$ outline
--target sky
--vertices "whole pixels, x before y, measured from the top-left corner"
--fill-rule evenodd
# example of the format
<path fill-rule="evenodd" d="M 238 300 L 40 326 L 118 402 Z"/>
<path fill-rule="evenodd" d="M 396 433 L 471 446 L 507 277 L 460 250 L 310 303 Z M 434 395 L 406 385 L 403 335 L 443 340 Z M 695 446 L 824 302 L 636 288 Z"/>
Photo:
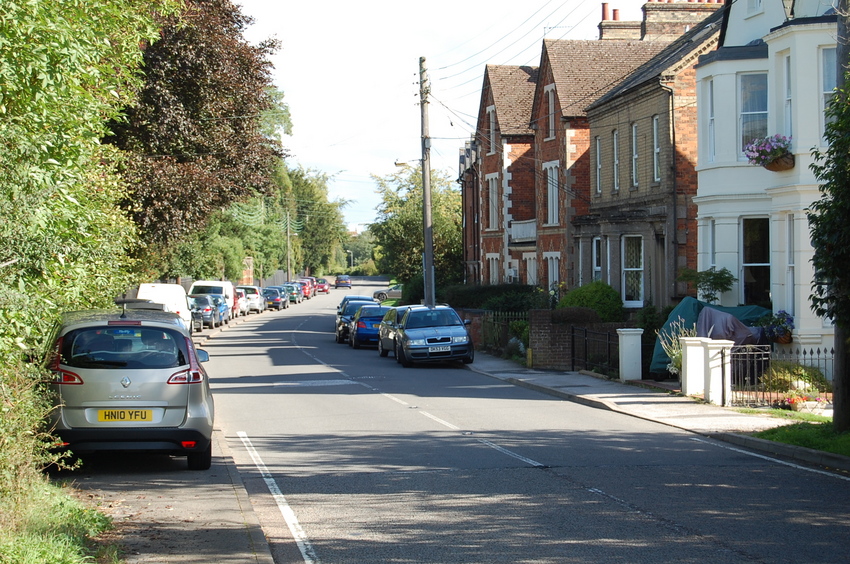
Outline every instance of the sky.
<path fill-rule="evenodd" d="M 445 170 L 451 179 L 458 176 L 458 152 L 474 132 L 485 64 L 538 66 L 543 39 L 597 39 L 603 2 L 583 0 L 489 0 L 435 0 L 422 4 L 393 0 L 324 0 L 320 1 L 234 0 L 254 22 L 244 34 L 251 43 L 274 37 L 282 47 L 272 58 L 275 85 L 283 92 L 292 117 L 293 132 L 282 139 L 291 156 L 288 164 L 329 175 L 329 200 L 349 202 L 343 209 L 348 230 L 361 232 L 376 219 L 376 208 L 380 203 L 373 176 L 383 177 L 399 172 L 396 162 L 416 166 L 421 158 L 422 127 L 419 100 L 419 59 L 424 57 L 431 89 L 428 101 L 431 170 Z M 609 11 L 619 10 L 620 20 L 641 20 L 643 0 L 608 0 Z"/>

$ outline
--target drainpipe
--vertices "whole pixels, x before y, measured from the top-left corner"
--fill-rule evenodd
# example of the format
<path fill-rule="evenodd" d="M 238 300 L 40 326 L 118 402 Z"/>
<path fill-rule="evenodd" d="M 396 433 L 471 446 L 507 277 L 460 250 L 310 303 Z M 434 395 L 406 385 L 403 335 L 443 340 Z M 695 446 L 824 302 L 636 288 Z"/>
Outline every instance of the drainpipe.
<path fill-rule="evenodd" d="M 677 147 L 676 136 L 675 103 L 674 90 L 660 81 L 660 87 L 669 94 L 669 101 L 670 123 L 672 138 L 672 163 L 670 168 L 672 175 L 672 188 L 671 192 L 672 202 L 673 226 L 672 241 L 674 252 L 673 278 L 672 282 L 673 288 L 672 297 L 677 296 L 676 285 L 679 271 L 678 262 L 678 217 L 677 176 Z"/>

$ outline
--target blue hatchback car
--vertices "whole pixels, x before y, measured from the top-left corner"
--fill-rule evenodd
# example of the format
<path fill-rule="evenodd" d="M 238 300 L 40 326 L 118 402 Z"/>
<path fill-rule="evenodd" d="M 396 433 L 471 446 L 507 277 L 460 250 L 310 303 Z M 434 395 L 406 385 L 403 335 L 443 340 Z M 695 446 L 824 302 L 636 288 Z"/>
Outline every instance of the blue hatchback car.
<path fill-rule="evenodd" d="M 358 348 L 363 345 L 377 345 L 379 329 L 384 315 L 392 308 L 385 306 L 376 305 L 362 305 L 349 323 L 349 345 L 354 348 Z"/>

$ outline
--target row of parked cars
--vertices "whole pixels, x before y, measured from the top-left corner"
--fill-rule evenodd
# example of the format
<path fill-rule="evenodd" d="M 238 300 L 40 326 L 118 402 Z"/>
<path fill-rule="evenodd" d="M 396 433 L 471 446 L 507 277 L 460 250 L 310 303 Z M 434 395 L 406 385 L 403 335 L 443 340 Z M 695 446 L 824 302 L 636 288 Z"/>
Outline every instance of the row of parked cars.
<path fill-rule="evenodd" d="M 186 457 L 189 470 L 205 470 L 211 467 L 214 402 L 204 364 L 210 359 L 208 353 L 194 344 L 192 334 L 204 326 L 214 327 L 235 317 L 276 307 L 280 309 L 330 290 L 324 279 L 303 279 L 267 288 L 237 285 L 224 281 L 195 281 L 187 292 L 180 284 L 141 284 L 134 297 L 117 299 L 118 310 L 91 310 L 65 313 L 56 326 L 45 361 L 52 374 L 55 408 L 50 411 L 52 430 L 59 440 L 57 448 L 70 450 L 79 455 L 101 451 L 128 451 L 161 453 Z"/>
<path fill-rule="evenodd" d="M 470 321 L 464 321 L 453 308 L 446 305 L 428 307 L 420 305 L 388 306 L 380 304 L 386 292 L 378 291 L 373 296 L 357 295 L 346 295 L 337 307 L 335 338 L 337 343 L 347 343 L 353 348 L 368 346 L 376 347 L 380 357 L 387 357 L 391 351 L 397 362 L 406 368 L 418 362 L 434 362 L 458 360 L 468 365 L 474 361 L 474 347 L 468 328 Z"/>

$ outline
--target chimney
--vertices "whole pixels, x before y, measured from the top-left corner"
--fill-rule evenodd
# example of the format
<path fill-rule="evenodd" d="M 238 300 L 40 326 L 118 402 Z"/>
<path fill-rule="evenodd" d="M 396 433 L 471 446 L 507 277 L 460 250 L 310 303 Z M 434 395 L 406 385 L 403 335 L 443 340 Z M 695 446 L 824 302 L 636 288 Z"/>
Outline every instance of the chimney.
<path fill-rule="evenodd" d="M 642 31 L 642 22 L 638 21 L 620 21 L 619 13 L 619 9 L 613 9 L 613 20 L 609 15 L 609 3 L 602 3 L 602 20 L 598 27 L 600 40 L 610 39 L 615 40 L 640 40 Z"/>
<path fill-rule="evenodd" d="M 609 18 L 608 3 L 602 3 L 602 21 L 608 21 Z"/>
<path fill-rule="evenodd" d="M 644 3 L 641 39 L 649 41 L 654 40 L 673 41 L 723 6 L 722 1 L 714 2 L 710 0 L 690 0 L 679 2 L 672 0 L 657 0 L 659 1 Z"/>
<path fill-rule="evenodd" d="M 619 21 L 619 9 L 613 9 L 612 14 L 613 12 L 613 21 Z"/>

